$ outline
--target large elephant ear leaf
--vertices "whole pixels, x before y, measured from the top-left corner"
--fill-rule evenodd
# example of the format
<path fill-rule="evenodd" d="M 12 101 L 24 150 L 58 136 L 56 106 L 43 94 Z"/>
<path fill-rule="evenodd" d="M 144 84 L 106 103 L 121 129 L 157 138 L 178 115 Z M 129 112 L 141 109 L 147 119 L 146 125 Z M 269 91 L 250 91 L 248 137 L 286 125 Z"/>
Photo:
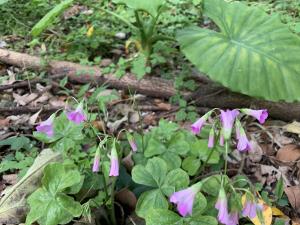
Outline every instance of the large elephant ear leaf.
<path fill-rule="evenodd" d="M 164 5 L 165 1 L 166 0 L 148 0 L 144 1 L 142 0 L 113 0 L 113 2 L 118 3 L 124 4 L 133 9 L 134 10 L 142 10 L 147 12 L 154 17 L 155 17 L 158 15 L 160 7 Z"/>
<path fill-rule="evenodd" d="M 205 73 L 213 80 L 232 90 L 248 95 L 274 101 L 284 100 L 287 101 L 300 101 L 300 38 L 291 32 L 287 26 L 281 23 L 277 17 L 270 16 L 260 9 L 247 6 L 238 2 L 228 3 L 222 0 L 204 0 L 204 11 L 208 17 L 212 19 L 219 28 L 221 32 L 195 27 L 187 28 L 178 33 L 177 38 L 181 46 L 181 49 L 188 59 L 201 71 Z"/>

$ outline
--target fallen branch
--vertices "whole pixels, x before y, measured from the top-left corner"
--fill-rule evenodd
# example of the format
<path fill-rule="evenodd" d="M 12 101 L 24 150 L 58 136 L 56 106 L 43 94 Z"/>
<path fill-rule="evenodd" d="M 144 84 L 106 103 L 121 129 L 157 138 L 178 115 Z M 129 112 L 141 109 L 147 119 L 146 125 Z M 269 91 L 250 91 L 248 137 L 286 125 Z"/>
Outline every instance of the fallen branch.
<path fill-rule="evenodd" d="M 46 80 L 41 78 L 35 78 L 31 80 L 27 80 L 18 82 L 14 82 L 13 84 L 1 85 L 0 87 L 0 91 L 2 91 L 10 89 L 14 89 L 26 87 L 30 85 L 33 85 L 39 83 L 43 83 L 47 82 L 47 78 Z M 51 80 L 62 78 L 66 76 L 65 74 L 58 74 L 50 77 Z"/>
<path fill-rule="evenodd" d="M 113 88 L 126 90 L 130 90 L 132 93 L 136 92 L 144 94 L 151 97 L 168 98 L 176 94 L 176 91 L 172 81 L 154 77 L 148 77 L 141 80 L 137 80 L 134 75 L 128 74 L 120 79 L 116 78 L 113 74 L 103 75 L 98 67 L 83 66 L 78 64 L 64 61 L 50 61 L 45 63 L 45 60 L 38 57 L 12 51 L 0 49 L 0 62 L 11 65 L 34 70 L 45 70 L 54 75 L 57 74 L 64 74 L 69 77 L 70 81 L 82 83 L 106 84 Z M 212 83 L 208 82 L 207 84 L 199 84 L 200 86 L 197 92 L 193 93 L 183 93 L 186 99 L 195 101 L 198 106 L 212 108 L 216 107 L 223 108 L 239 108 L 243 107 L 260 108 L 264 108 L 268 109 L 270 115 L 274 118 L 286 121 L 295 120 L 300 120 L 300 103 L 278 103 L 262 100 L 255 99 L 247 96 L 231 92 L 226 89 L 219 87 Z"/>
<path fill-rule="evenodd" d="M 15 115 L 30 114 L 35 113 L 42 109 L 42 112 L 45 113 L 52 113 L 59 110 L 65 108 L 63 107 L 57 107 L 46 105 L 42 105 L 44 106 L 26 106 L 6 107 L 0 107 L 0 114 L 3 115 Z M 154 111 L 160 112 L 167 111 L 169 110 L 167 110 L 157 106 L 145 105 L 139 105 L 137 109 L 143 112 Z M 90 112 L 98 112 L 99 110 L 100 109 L 96 106 L 94 106 L 89 109 Z"/>

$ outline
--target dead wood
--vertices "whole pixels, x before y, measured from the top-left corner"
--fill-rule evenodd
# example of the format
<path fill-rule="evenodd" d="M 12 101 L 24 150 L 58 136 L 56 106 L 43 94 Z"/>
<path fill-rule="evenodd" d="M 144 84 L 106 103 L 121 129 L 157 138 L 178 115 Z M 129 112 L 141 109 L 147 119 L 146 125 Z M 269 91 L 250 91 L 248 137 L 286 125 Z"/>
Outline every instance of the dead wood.
<path fill-rule="evenodd" d="M 103 75 L 98 67 L 85 66 L 74 63 L 63 61 L 47 61 L 39 57 L 7 50 L 3 49 L 0 49 L 0 62 L 11 65 L 34 70 L 47 70 L 51 75 L 60 74 L 66 74 L 71 81 L 81 83 L 93 83 L 98 85 L 105 84 L 113 88 L 126 90 L 130 90 L 132 93 L 137 92 L 151 97 L 168 98 L 176 94 L 176 91 L 172 81 L 154 77 L 148 77 L 138 81 L 132 74 L 128 74 L 120 79 L 116 78 L 113 74 L 109 74 Z M 287 103 L 281 102 L 277 103 L 253 98 L 233 92 L 209 82 L 205 84 L 200 83 L 199 91 L 192 93 L 183 93 L 186 99 L 195 101 L 198 106 L 212 108 L 216 107 L 223 108 L 239 108 L 243 107 L 260 108 L 264 108 L 268 109 L 270 115 L 274 118 L 286 121 L 296 120 L 300 120 L 300 103 Z"/>

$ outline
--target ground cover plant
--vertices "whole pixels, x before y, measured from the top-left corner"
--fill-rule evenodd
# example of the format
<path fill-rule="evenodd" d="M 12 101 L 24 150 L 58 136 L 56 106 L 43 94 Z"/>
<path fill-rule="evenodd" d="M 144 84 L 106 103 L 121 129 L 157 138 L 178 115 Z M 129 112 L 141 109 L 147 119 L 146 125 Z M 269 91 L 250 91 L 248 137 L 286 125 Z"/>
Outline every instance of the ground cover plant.
<path fill-rule="evenodd" d="M 0 0 L 0 75 L 0 158 L 0 224 L 92 224 L 201 225 L 240 225 L 272 225 L 298 224 L 300 211 L 299 186 L 299 123 L 292 120 L 299 120 L 299 102 L 300 2 L 296 0 L 229 1 L 221 0 L 102 0 L 26 1 Z"/>

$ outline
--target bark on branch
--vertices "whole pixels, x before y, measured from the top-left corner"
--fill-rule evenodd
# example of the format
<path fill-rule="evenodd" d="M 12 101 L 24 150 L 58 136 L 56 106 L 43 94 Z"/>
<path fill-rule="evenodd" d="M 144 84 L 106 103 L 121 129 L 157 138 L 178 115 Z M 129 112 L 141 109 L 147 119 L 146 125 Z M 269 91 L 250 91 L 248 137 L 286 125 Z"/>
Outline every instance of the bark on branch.
<path fill-rule="evenodd" d="M 3 49 L 0 49 L 0 62 L 11 65 L 34 70 L 47 70 L 51 75 L 60 74 L 66 74 L 72 82 L 87 83 L 106 84 L 113 88 L 129 90 L 147 95 L 147 96 L 163 98 L 169 98 L 174 95 L 176 92 L 172 81 L 154 77 L 145 78 L 141 80 L 137 80 L 133 75 L 129 74 L 120 79 L 116 78 L 113 74 L 103 75 L 98 67 L 83 66 L 78 64 L 64 61 L 46 61 L 38 57 Z M 215 84 L 209 82 L 205 84 L 201 83 L 198 91 L 194 93 L 183 93 L 186 99 L 195 101 L 198 106 L 212 108 L 216 107 L 223 108 L 239 108 L 243 107 L 260 108 L 264 108 L 268 109 L 270 115 L 274 118 L 286 121 L 296 120 L 300 120 L 300 103 L 287 103 L 281 102 L 277 103 L 253 98 L 247 96 L 232 92 L 224 88 L 216 86 Z"/>

